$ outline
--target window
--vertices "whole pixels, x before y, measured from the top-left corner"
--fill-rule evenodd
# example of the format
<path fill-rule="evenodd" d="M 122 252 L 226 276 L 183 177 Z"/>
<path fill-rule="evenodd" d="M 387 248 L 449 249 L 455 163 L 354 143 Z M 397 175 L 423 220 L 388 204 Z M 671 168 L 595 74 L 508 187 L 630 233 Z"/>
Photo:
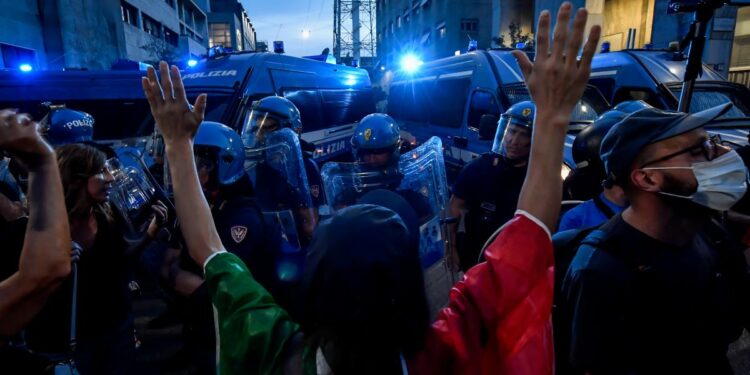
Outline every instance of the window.
<path fill-rule="evenodd" d="M 210 24 L 209 37 L 209 47 L 213 47 L 219 45 L 227 47 L 231 47 L 231 35 L 229 25 L 228 23 L 214 23 Z"/>
<path fill-rule="evenodd" d="M 299 110 L 305 133 L 334 126 L 355 123 L 365 116 L 375 111 L 371 90 L 360 91 L 354 90 L 331 90 L 299 89 L 298 90 L 284 91 L 283 96 L 292 101 Z"/>
<path fill-rule="evenodd" d="M 396 24 L 399 29 L 402 25 L 402 18 L 403 17 L 399 16 L 398 15 Z"/>
<path fill-rule="evenodd" d="M 143 30 L 149 34 L 160 39 L 161 35 L 161 24 L 145 14 L 142 14 L 143 22 Z"/>
<path fill-rule="evenodd" d="M 461 31 L 466 32 L 471 32 L 473 33 L 478 31 L 478 19 L 462 19 L 461 24 Z"/>
<path fill-rule="evenodd" d="M 445 38 L 447 36 L 447 32 L 445 24 L 445 22 L 439 24 L 437 28 L 439 37 L 441 39 Z"/>
<path fill-rule="evenodd" d="M 487 114 L 496 115 L 499 119 L 500 111 L 497 102 L 492 94 L 486 91 L 477 90 L 472 94 L 467 121 L 467 126 L 474 128 L 479 128 L 480 121 L 482 116 Z"/>
<path fill-rule="evenodd" d="M 178 35 L 173 31 L 168 28 L 164 27 L 164 37 L 165 41 L 171 45 L 176 47 L 178 44 Z"/>
<path fill-rule="evenodd" d="M 391 21 L 389 25 L 391 35 L 392 34 L 395 32 L 394 23 Z"/>
<path fill-rule="evenodd" d="M 236 48 L 234 48 L 238 51 L 242 51 L 243 49 L 243 41 L 242 37 L 241 32 L 238 28 L 236 31 Z"/>
<path fill-rule="evenodd" d="M 121 2 L 121 13 L 123 22 L 131 25 L 136 27 L 138 26 L 137 15 L 137 9 L 131 5 L 125 2 Z"/>
<path fill-rule="evenodd" d="M 444 79 L 442 80 L 414 81 L 396 84 L 391 87 L 387 112 L 399 120 L 418 122 L 427 122 L 439 126 L 457 128 L 461 126 L 464 114 L 464 109 L 470 83 L 470 79 Z"/>

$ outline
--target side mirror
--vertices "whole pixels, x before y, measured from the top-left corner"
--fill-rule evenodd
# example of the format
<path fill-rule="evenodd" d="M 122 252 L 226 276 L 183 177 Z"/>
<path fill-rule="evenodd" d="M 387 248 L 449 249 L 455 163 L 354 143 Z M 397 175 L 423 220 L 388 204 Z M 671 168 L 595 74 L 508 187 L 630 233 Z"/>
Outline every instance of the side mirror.
<path fill-rule="evenodd" d="M 497 130 L 499 118 L 493 114 L 483 114 L 480 120 L 478 135 L 480 140 L 493 140 L 495 136 Z"/>

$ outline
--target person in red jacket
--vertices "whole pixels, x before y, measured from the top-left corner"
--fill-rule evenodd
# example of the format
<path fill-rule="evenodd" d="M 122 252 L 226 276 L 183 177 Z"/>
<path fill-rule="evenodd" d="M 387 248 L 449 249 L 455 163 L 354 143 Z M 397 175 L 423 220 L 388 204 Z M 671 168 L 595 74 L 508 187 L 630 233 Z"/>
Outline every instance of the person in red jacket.
<path fill-rule="evenodd" d="M 484 253 L 487 261 L 471 269 L 452 291 L 449 304 L 427 331 L 421 350 L 381 359 L 398 365 L 391 372 L 426 374 L 458 373 L 473 374 L 552 374 L 554 361 L 551 321 L 554 264 L 549 228 L 556 223 L 559 213 L 562 191 L 559 175 L 563 145 L 573 107 L 580 100 L 590 73 L 590 65 L 600 34 L 599 26 L 592 27 L 579 62 L 576 57 L 582 44 L 587 16 L 585 9 L 578 10 L 571 31 L 568 27 L 572 11 L 570 2 L 560 7 L 554 32 L 554 43 L 550 42 L 550 13 L 546 11 L 540 15 L 537 39 L 537 52 L 533 63 L 520 51 L 514 51 L 537 109 L 528 174 L 520 195 L 517 214 L 499 232 Z M 314 346 L 305 338 L 302 330 L 256 281 L 238 258 L 226 252 L 215 230 L 208 206 L 202 196 L 195 170 L 191 142 L 203 118 L 207 96 L 199 96 L 193 108 L 188 105 L 179 70 L 162 62 L 160 67 L 161 83 L 153 68 L 143 80 L 143 86 L 157 124 L 164 137 L 174 184 L 175 202 L 184 237 L 193 259 L 204 266 L 205 276 L 216 312 L 220 349 L 219 374 L 257 373 L 347 373 L 336 368 L 340 356 L 358 348 L 344 347 L 326 350 L 327 339 L 333 340 L 338 332 L 331 332 Z M 389 216 L 386 208 L 377 210 L 394 232 L 404 230 L 404 223 Z M 361 367 L 355 373 L 371 373 L 371 369 Z M 384 292 L 392 289 L 383 284 Z"/>

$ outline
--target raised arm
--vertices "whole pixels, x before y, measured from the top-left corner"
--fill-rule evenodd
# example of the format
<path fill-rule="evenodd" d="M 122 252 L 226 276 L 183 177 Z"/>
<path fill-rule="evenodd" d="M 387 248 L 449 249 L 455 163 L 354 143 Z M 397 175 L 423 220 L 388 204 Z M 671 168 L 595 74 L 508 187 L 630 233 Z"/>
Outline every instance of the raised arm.
<path fill-rule="evenodd" d="M 600 35 L 600 26 L 592 27 L 579 62 L 577 56 L 583 42 L 583 36 L 588 14 L 585 9 L 579 9 L 574 20 L 571 34 L 568 29 L 572 8 L 571 3 L 565 3 L 560 9 L 554 31 L 554 43 L 550 43 L 550 11 L 543 11 L 539 19 L 535 62 L 531 62 L 526 54 L 520 51 L 513 52 L 523 73 L 532 99 L 537 106 L 528 172 L 519 198 L 518 209 L 526 211 L 543 222 L 549 228 L 555 228 L 559 213 L 562 195 L 562 181 L 559 174 L 562 162 L 564 140 L 573 109 L 582 96 L 590 74 L 592 60 Z"/>
<path fill-rule="evenodd" d="M 70 233 L 59 171 L 53 150 L 44 141 L 38 133 L 38 124 L 25 115 L 18 115 L 14 110 L 1 110 L 0 115 L 0 149 L 10 153 L 29 169 L 29 184 L 28 197 L 30 211 L 18 271 L 7 279 L 0 282 L 0 337 L 14 334 L 25 326 L 45 304 L 49 296 L 69 274 L 71 244 Z"/>
<path fill-rule="evenodd" d="M 164 139 L 174 193 L 176 209 L 182 232 L 191 256 L 197 263 L 203 265 L 210 255 L 224 250 L 207 203 L 200 186 L 193 156 L 193 139 L 203 119 L 207 99 L 205 93 L 196 99 L 195 105 L 191 107 L 187 100 L 179 70 L 175 66 L 169 67 L 164 61 L 159 64 L 161 83 L 157 77 L 156 72 L 152 67 L 148 68 L 147 77 L 142 78 L 142 84 L 158 128 Z"/>

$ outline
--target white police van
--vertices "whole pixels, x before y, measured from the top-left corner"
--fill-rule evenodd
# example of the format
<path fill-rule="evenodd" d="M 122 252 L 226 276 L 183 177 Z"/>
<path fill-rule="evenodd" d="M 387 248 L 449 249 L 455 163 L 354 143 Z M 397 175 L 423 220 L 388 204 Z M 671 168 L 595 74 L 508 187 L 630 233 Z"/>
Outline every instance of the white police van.
<path fill-rule="evenodd" d="M 389 88 L 387 111 L 407 131 L 416 137 L 419 144 L 434 135 L 442 139 L 445 150 L 445 161 L 449 176 L 454 176 L 464 164 L 491 150 L 500 115 L 513 104 L 530 99 L 522 74 L 510 49 L 496 49 L 485 51 L 475 51 L 457 56 L 448 57 L 423 64 L 414 72 L 401 71 L 395 74 Z M 573 165 L 570 150 L 574 133 L 590 123 L 610 107 L 608 102 L 595 87 L 589 86 L 573 114 L 573 120 L 566 150 L 566 163 L 569 169 Z"/>
<path fill-rule="evenodd" d="M 270 53 L 237 52 L 233 53 L 220 53 L 199 62 L 183 71 L 183 80 L 190 101 L 202 93 L 208 93 L 206 120 L 219 121 L 241 132 L 250 115 L 252 102 L 270 95 L 278 95 L 290 99 L 300 110 L 302 121 L 302 140 L 315 145 L 314 158 L 320 163 L 343 155 L 348 156 L 351 152 L 350 140 L 357 122 L 366 115 L 375 112 L 372 88 L 369 76 L 366 70 L 340 65 L 330 64 L 309 59 Z"/>

